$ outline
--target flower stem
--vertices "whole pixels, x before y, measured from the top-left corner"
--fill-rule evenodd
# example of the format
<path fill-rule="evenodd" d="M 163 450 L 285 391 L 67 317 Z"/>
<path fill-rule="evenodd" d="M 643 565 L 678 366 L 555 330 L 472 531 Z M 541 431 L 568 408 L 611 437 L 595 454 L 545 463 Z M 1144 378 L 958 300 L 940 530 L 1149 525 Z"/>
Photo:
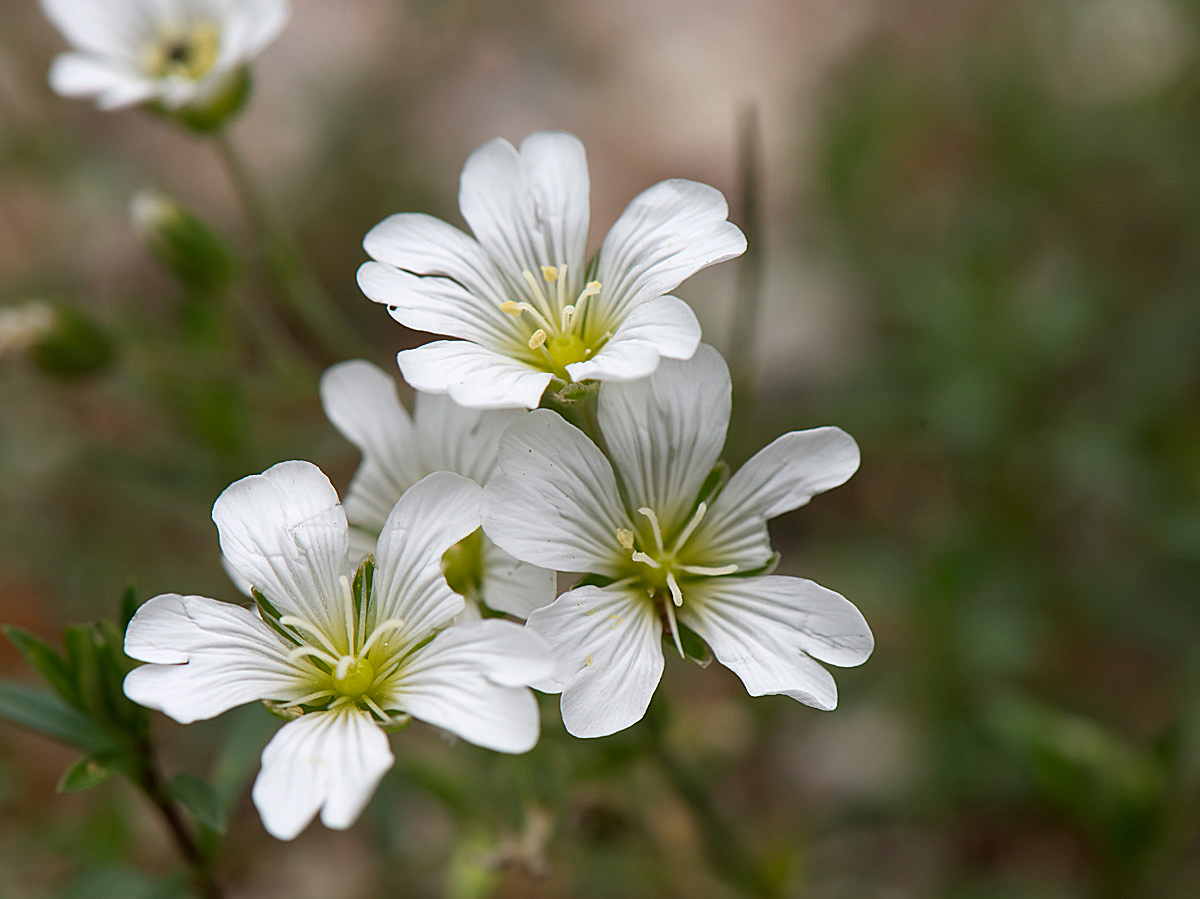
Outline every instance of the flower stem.
<path fill-rule="evenodd" d="M 222 899 L 223 893 L 215 878 L 211 857 L 202 848 L 186 824 L 178 806 L 166 788 L 151 744 L 147 738 L 139 747 L 141 755 L 137 784 L 159 811 L 190 872 L 193 882 L 203 899 Z"/>
<path fill-rule="evenodd" d="M 362 344 L 306 263 L 303 254 L 285 225 L 274 213 L 240 154 L 224 130 L 213 135 L 213 144 L 238 196 L 248 220 L 260 244 L 265 262 L 291 312 L 315 339 L 321 342 L 330 353 L 339 358 L 351 358 L 362 354 Z"/>
<path fill-rule="evenodd" d="M 661 695 L 654 699 L 645 717 L 653 757 L 679 797 L 689 809 L 700 831 L 714 870 L 743 894 L 761 899 L 775 899 L 782 894 L 781 886 L 763 871 L 746 849 L 738 834 L 721 813 L 703 778 L 676 755 L 669 745 L 666 736 L 666 721 L 668 713 L 665 701 Z"/>
<path fill-rule="evenodd" d="M 734 407 L 744 419 L 750 410 L 755 391 L 755 354 L 762 296 L 763 261 L 760 160 L 761 144 L 758 110 L 755 104 L 747 104 L 739 110 L 737 132 L 740 197 L 739 223 L 747 239 L 747 250 L 739 260 L 736 311 L 732 324 L 728 355 L 734 394 Z M 731 428 L 731 434 L 739 434 L 739 428 Z"/>

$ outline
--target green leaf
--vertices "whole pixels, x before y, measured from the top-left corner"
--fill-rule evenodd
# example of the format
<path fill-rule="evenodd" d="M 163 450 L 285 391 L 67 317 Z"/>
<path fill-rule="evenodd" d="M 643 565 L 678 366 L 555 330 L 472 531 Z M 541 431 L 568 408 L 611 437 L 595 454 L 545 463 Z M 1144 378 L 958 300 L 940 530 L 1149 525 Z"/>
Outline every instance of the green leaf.
<path fill-rule="evenodd" d="M 75 746 L 89 753 L 96 753 L 113 749 L 113 740 L 105 730 L 58 696 L 41 689 L 11 682 L 0 682 L 0 717 L 66 744 Z"/>
<path fill-rule="evenodd" d="M 225 814 L 217 793 L 209 782 L 197 776 L 185 773 L 175 777 L 168 786 L 169 794 L 186 807 L 203 826 L 218 833 L 224 833 L 226 826 Z"/>
<path fill-rule="evenodd" d="M 127 629 L 130 621 L 136 612 L 139 606 L 138 592 L 135 582 L 131 580 L 123 593 L 120 608 L 120 617 L 119 621 L 121 633 L 124 633 Z"/>
<path fill-rule="evenodd" d="M 79 792 L 99 785 L 107 781 L 115 773 L 113 769 L 94 756 L 88 755 L 80 759 L 66 770 L 60 779 L 56 788 L 57 792 L 61 794 Z"/>
<path fill-rule="evenodd" d="M 3 627 L 4 635 L 12 642 L 25 658 L 50 684 L 63 698 L 76 707 L 81 707 L 79 684 L 77 675 L 57 652 L 37 636 L 21 628 L 12 625 Z"/>

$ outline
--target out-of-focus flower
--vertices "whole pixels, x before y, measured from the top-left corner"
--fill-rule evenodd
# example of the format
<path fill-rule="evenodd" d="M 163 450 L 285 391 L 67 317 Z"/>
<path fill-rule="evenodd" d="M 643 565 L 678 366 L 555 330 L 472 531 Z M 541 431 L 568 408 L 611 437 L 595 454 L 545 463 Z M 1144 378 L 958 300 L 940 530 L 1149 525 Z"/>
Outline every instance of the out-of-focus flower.
<path fill-rule="evenodd" d="M 216 291 L 227 285 L 234 275 L 234 264 L 228 248 L 215 231 L 169 196 L 156 190 L 142 190 L 135 194 L 130 203 L 130 218 L 136 231 L 152 254 L 186 286 L 202 291 Z"/>
<path fill-rule="evenodd" d="M 834 679 L 816 660 L 839 666 L 860 665 L 873 649 L 873 636 L 859 611 L 843 597 L 806 579 L 765 574 L 774 562 L 766 520 L 808 503 L 812 496 L 845 482 L 859 466 L 858 445 L 842 430 L 830 427 L 787 433 L 756 454 L 721 488 L 713 476 L 725 438 L 730 408 L 730 380 L 724 361 L 714 349 L 702 345 L 690 362 L 665 361 L 652 377 L 625 384 L 606 384 L 600 389 L 598 419 L 608 458 L 583 433 L 549 410 L 535 410 L 508 428 L 501 440 L 498 474 L 485 487 L 483 520 L 486 533 L 509 553 L 533 564 L 593 574 L 592 583 L 573 589 L 529 616 L 527 627 L 547 637 L 558 661 L 554 677 L 538 689 L 562 690 L 561 712 L 568 732 L 581 737 L 602 736 L 627 727 L 642 718 L 663 671 L 662 636 L 669 633 L 682 656 L 688 628 L 706 642 L 717 659 L 740 677 L 751 695 L 783 694 L 823 710 L 837 706 Z"/>
<path fill-rule="evenodd" d="M 50 304 L 40 300 L 26 303 L 24 305 L 0 308 L 0 358 L 24 353 L 54 330 L 57 320 L 56 312 Z"/>
<path fill-rule="evenodd" d="M 94 98 L 99 107 L 109 109 L 156 101 L 170 111 L 214 105 L 239 105 L 241 97 L 224 97 L 231 91 L 244 94 L 244 66 L 278 35 L 291 15 L 288 0 L 40 0 L 44 12 L 74 48 L 56 57 L 49 75 L 51 87 L 62 96 Z"/>
<path fill-rule="evenodd" d="M 701 268 L 738 256 L 747 246 L 740 229 L 726 220 L 729 208 L 719 190 L 696 182 L 678 179 L 661 182 L 635 198 L 611 229 L 595 257 L 588 262 L 589 179 L 583 146 L 574 136 L 559 132 L 540 132 L 527 137 L 519 151 L 502 138 L 483 145 L 470 156 L 461 175 L 459 206 L 475 238 L 436 218 L 416 213 L 393 215 L 368 232 L 363 245 L 373 260 L 359 270 L 359 285 L 369 298 L 389 306 L 393 318 L 409 327 L 459 339 L 433 342 L 398 354 L 404 378 L 418 390 L 448 394 L 467 407 L 536 407 L 550 381 L 627 381 L 647 376 L 657 368 L 660 358 L 689 359 L 700 341 L 700 326 L 687 304 L 666 294 Z"/>
<path fill-rule="evenodd" d="M 356 573 L 350 559 L 347 519 L 328 479 L 311 463 L 292 461 L 234 483 L 218 499 L 212 512 L 227 563 L 254 587 L 257 608 L 246 608 L 198 596 L 162 595 L 147 602 L 131 620 L 124 645 L 129 656 L 148 663 L 127 675 L 124 692 L 132 699 L 184 723 L 210 718 L 243 703 L 263 699 L 290 720 L 266 746 L 252 796 L 268 831 L 280 839 L 294 838 L 318 812 L 326 826 L 344 829 L 354 822 L 393 760 L 384 729 L 418 718 L 484 747 L 504 752 L 526 752 L 538 740 L 538 706 L 526 685 L 547 675 L 551 667 L 543 641 L 515 623 L 489 619 L 441 630 L 461 610 L 465 601 L 447 586 L 440 567 L 444 552 L 479 526 L 479 485 L 449 471 L 432 474 L 406 492 L 384 523 L 374 562 L 366 559 Z"/>
<path fill-rule="evenodd" d="M 320 393 L 325 412 L 336 428 L 363 453 L 363 462 L 346 492 L 344 507 L 351 526 L 350 547 L 356 559 L 374 550 L 375 541 L 395 503 L 416 482 L 434 471 L 453 471 L 483 485 L 494 471 L 500 433 L 524 412 L 516 410 L 468 410 L 456 404 L 448 396 L 417 393 L 412 418 L 399 400 L 395 380 L 372 363 L 356 360 L 334 365 L 321 376 Z M 470 600 L 465 613 L 477 615 L 477 602 L 523 619 L 534 609 L 549 604 L 555 597 L 556 573 L 515 560 L 478 531 L 452 547 L 443 562 L 449 585 Z"/>

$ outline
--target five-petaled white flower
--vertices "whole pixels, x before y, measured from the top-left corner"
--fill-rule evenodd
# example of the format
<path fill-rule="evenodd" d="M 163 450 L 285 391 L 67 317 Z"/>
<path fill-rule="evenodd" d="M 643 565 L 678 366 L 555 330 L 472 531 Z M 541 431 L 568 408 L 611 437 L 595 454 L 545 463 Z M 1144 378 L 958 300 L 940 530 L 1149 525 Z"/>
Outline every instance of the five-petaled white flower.
<path fill-rule="evenodd" d="M 56 57 L 49 75 L 52 88 L 62 96 L 93 97 L 101 108 L 117 108 L 156 100 L 172 110 L 200 102 L 221 91 L 240 70 L 281 32 L 290 14 L 289 0 L 40 0 L 44 12 L 75 48 Z"/>
<path fill-rule="evenodd" d="M 132 699 L 184 723 L 207 718 L 244 703 L 262 699 L 295 720 L 287 722 L 265 748 L 252 796 L 268 831 L 282 840 L 296 836 L 319 811 L 326 826 L 345 829 L 355 820 L 393 761 L 384 728 L 416 717 L 485 747 L 504 752 L 525 752 L 535 744 L 539 732 L 537 703 L 526 685 L 546 676 L 552 668 L 545 646 L 535 634 L 510 621 L 486 620 L 439 630 L 463 609 L 464 600 L 447 586 L 440 565 L 445 550 L 479 527 L 480 486 L 449 471 L 431 474 L 406 492 L 383 524 L 373 567 L 368 559 L 357 572 L 350 561 L 346 516 L 328 479 L 310 462 L 285 462 L 229 486 L 212 509 L 223 552 L 232 568 L 256 588 L 257 610 L 198 596 L 164 595 L 151 599 L 135 614 L 126 634 L 125 652 L 146 664 L 127 675 L 124 692 Z"/>
<path fill-rule="evenodd" d="M 728 207 L 719 190 L 689 180 L 666 180 L 636 197 L 610 230 L 595 257 L 588 263 L 589 178 L 583 145 L 574 136 L 556 131 L 529 135 L 518 150 L 501 138 L 485 144 L 470 156 L 461 175 L 459 205 L 475 239 L 436 217 L 414 213 L 393 215 L 368 232 L 363 245 L 373 260 L 359 270 L 359 285 L 369 298 L 388 305 L 394 318 L 408 327 L 459 339 L 433 342 L 398 354 L 405 379 L 419 391 L 446 393 L 466 407 L 536 407 L 550 381 L 629 381 L 652 373 L 662 358 L 689 359 L 700 341 L 699 324 L 687 304 L 666 294 L 698 270 L 741 254 L 747 245 L 739 228 L 727 221 Z"/>
<path fill-rule="evenodd" d="M 529 616 L 527 627 L 547 637 L 558 663 L 552 680 L 537 687 L 562 691 L 561 708 L 566 730 L 579 737 L 603 736 L 627 727 L 642 717 L 664 669 L 663 635 L 670 634 L 682 656 L 681 625 L 705 640 L 717 659 L 740 677 L 751 695 L 784 694 L 817 708 L 833 709 L 837 686 L 817 660 L 840 666 L 860 665 L 874 648 L 872 635 L 860 612 L 845 598 L 806 579 L 766 574 L 774 561 L 766 520 L 805 504 L 815 494 L 845 482 L 859 466 L 858 445 L 842 430 L 829 427 L 786 433 L 755 455 L 717 493 L 711 479 L 724 443 L 730 409 L 730 382 L 725 362 L 705 344 L 690 362 L 666 362 L 649 378 L 625 384 L 605 384 L 599 392 L 598 420 L 608 457 L 590 439 L 551 410 L 535 410 L 508 428 L 500 443 L 499 472 L 485 487 L 483 510 L 484 531 L 509 553 L 533 564 L 598 575 L 608 583 L 577 587 Z"/>
<path fill-rule="evenodd" d="M 417 393 L 412 418 L 400 401 L 395 380 L 372 363 L 356 360 L 334 365 L 323 374 L 319 388 L 325 412 L 337 429 L 362 452 L 363 460 L 342 501 L 351 526 L 350 547 L 356 558 L 374 551 L 375 542 L 393 505 L 407 489 L 432 471 L 454 471 L 483 485 L 495 468 L 499 436 L 507 425 L 525 413 L 517 410 L 471 410 L 458 405 L 445 395 Z M 556 589 L 556 573 L 518 561 L 500 549 L 478 530 L 451 548 L 443 563 L 447 579 L 454 589 L 470 600 L 463 614 L 478 617 L 477 602 L 523 619 L 533 610 L 554 601 Z"/>

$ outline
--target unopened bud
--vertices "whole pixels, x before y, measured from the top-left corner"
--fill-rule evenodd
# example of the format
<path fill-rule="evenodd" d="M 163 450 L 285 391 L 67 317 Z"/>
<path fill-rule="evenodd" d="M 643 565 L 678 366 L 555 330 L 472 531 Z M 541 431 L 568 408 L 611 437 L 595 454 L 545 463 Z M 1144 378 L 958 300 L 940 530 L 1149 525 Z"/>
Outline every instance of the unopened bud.
<path fill-rule="evenodd" d="M 211 228 L 164 193 L 145 189 L 134 196 L 130 205 L 130 215 L 135 229 L 153 255 L 187 287 L 206 292 L 218 290 L 228 284 L 234 273 L 232 257 L 223 241 Z"/>

